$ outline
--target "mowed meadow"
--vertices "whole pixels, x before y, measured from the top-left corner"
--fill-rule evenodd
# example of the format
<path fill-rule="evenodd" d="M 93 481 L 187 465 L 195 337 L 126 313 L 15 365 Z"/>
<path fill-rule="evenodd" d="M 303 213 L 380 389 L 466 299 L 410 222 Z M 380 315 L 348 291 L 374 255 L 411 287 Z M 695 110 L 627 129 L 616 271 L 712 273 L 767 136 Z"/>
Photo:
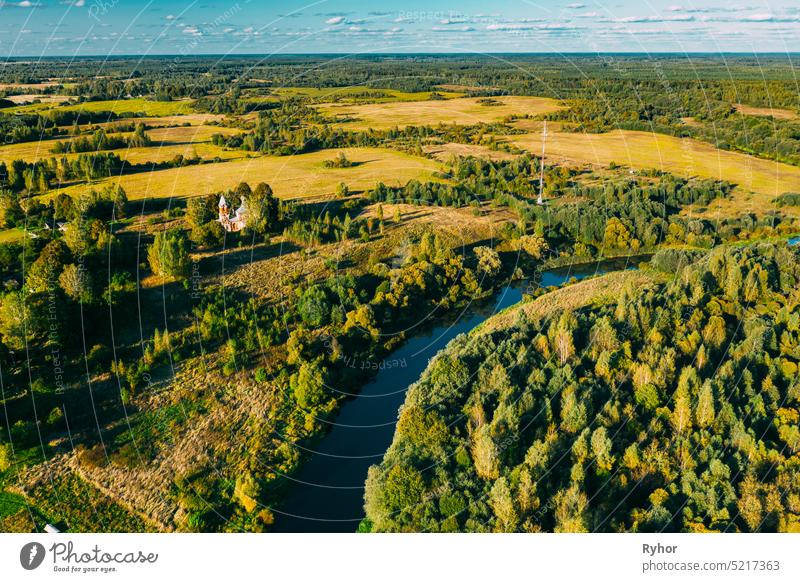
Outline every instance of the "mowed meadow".
<path fill-rule="evenodd" d="M 535 116 L 556 112 L 566 107 L 560 102 L 551 98 L 522 96 L 506 96 L 487 98 L 465 98 L 442 100 L 360 104 L 356 105 L 322 104 L 317 106 L 320 111 L 332 117 L 340 127 L 354 130 L 385 129 L 418 125 L 454 124 L 463 125 L 498 122 L 510 116 L 530 115 Z"/>
<path fill-rule="evenodd" d="M 270 183 L 279 197 L 301 198 L 331 195 L 342 181 L 355 191 L 371 188 L 379 181 L 399 186 L 412 179 L 430 180 L 443 162 L 454 156 L 470 155 L 505 161 L 518 155 L 476 144 L 459 143 L 427 144 L 422 148 L 428 158 L 413 156 L 389 148 L 343 148 L 354 165 L 348 168 L 323 168 L 323 162 L 336 154 L 331 150 L 277 158 L 211 144 L 212 134 L 232 135 L 243 130 L 217 125 L 225 119 L 224 115 L 192 112 L 190 100 L 162 102 L 143 99 L 109 100 L 58 107 L 62 108 L 144 115 L 133 120 L 146 123 L 152 146 L 115 149 L 114 153 L 131 164 L 160 164 L 180 156 L 220 162 L 130 173 L 90 183 L 72 185 L 51 191 L 75 195 L 113 183 L 121 185 L 131 199 L 192 196 L 229 189 L 241 181 Z M 706 142 L 638 131 L 616 130 L 603 133 L 566 132 L 561 122 L 551 122 L 546 150 L 548 162 L 574 166 L 590 165 L 604 167 L 614 163 L 635 169 L 657 169 L 683 176 L 727 180 L 739 186 L 731 198 L 713 202 L 715 210 L 726 213 L 749 212 L 763 213 L 773 208 L 769 201 L 783 193 L 800 191 L 800 168 L 733 151 L 721 150 Z M 320 100 L 313 105 L 339 127 L 355 131 L 421 125 L 508 122 L 523 133 L 495 137 L 513 146 L 539 156 L 542 148 L 541 117 L 564 110 L 567 106 L 559 100 L 535 96 L 463 97 L 456 93 L 445 93 L 446 99 L 430 99 L 430 92 L 424 95 L 356 87 L 336 89 L 276 89 L 275 95 L 285 97 L 290 94 Z M 17 158 L 31 162 L 52 157 L 74 157 L 80 154 L 55 154 L 51 151 L 57 139 L 0 146 L 0 161 L 8 164 Z M 367 99 L 359 94 L 369 92 L 375 102 L 318 102 L 337 97 Z M 779 114 L 779 110 L 740 107 L 740 113 L 754 115 Z M 111 132 L 118 121 L 97 124 Z"/>
<path fill-rule="evenodd" d="M 790 165 L 737 152 L 722 150 L 710 144 L 689 138 L 678 138 L 662 134 L 637 131 L 616 130 L 606 133 L 596 134 L 549 131 L 546 148 L 549 161 L 573 165 L 590 164 L 600 166 L 607 166 L 614 163 L 636 169 L 656 169 L 686 177 L 698 177 L 730 181 L 739 187 L 731 200 L 717 202 L 728 210 L 764 212 L 774 208 L 769 204 L 773 198 L 783 193 L 800 191 L 800 168 Z M 534 153 L 540 153 L 542 146 L 541 132 L 507 137 L 509 143 Z"/>
<path fill-rule="evenodd" d="M 333 194 L 340 183 L 345 183 L 352 190 L 358 191 L 369 188 L 381 181 L 389 185 L 403 185 L 410 180 L 436 180 L 433 174 L 442 168 L 435 161 L 384 148 L 345 148 L 335 151 L 329 150 L 291 156 L 262 156 L 225 162 L 188 166 L 157 171 L 128 174 L 95 182 L 54 190 L 53 194 L 63 192 L 74 195 L 111 184 L 118 184 L 123 187 L 130 199 L 178 197 L 187 197 L 228 190 L 243 181 L 251 183 L 266 182 L 270 184 L 276 196 L 283 198 L 307 198 Z M 354 165 L 344 168 L 324 168 L 324 162 L 333 159 L 340 150 Z"/>
<path fill-rule="evenodd" d="M 97 112 L 108 112 L 119 115 L 168 116 L 195 113 L 192 105 L 193 101 L 188 99 L 176 101 L 157 101 L 139 98 L 123 99 L 92 101 L 58 107 L 58 111 Z M 40 112 L 53 107 L 55 103 L 36 103 L 5 109 L 4 112 L 13 114 L 20 113 Z"/>
<path fill-rule="evenodd" d="M 155 127 L 146 131 L 152 142 L 151 146 L 131 148 L 126 147 L 110 150 L 121 158 L 133 164 L 158 163 L 171 160 L 179 155 L 189 158 L 197 157 L 208 159 L 218 157 L 222 159 L 231 159 L 244 157 L 244 152 L 225 149 L 211 144 L 211 137 L 215 134 L 231 135 L 241 131 L 232 128 L 203 125 L 180 125 L 176 127 Z M 59 137 L 39 141 L 18 143 L 0 147 L 0 162 L 10 164 L 13 160 L 20 159 L 30 162 L 56 157 L 60 158 L 64 157 L 71 158 L 78 157 L 79 153 L 56 154 L 51 151 L 57 141 L 68 143 L 77 138 Z M 129 136 L 133 133 L 110 133 L 111 136 Z M 109 124 L 104 128 L 108 131 L 113 130 L 114 124 Z"/>

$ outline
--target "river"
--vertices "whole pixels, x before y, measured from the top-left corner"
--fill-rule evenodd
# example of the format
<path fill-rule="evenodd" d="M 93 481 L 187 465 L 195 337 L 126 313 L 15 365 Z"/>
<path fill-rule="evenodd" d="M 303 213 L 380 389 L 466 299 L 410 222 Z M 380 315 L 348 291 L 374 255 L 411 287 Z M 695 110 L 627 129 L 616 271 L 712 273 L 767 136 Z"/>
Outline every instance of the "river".
<path fill-rule="evenodd" d="M 285 502 L 275 509 L 276 521 L 273 532 L 354 532 L 364 516 L 363 505 L 364 485 L 369 467 L 381 461 L 393 438 L 398 410 L 404 400 L 407 388 L 419 378 L 433 356 L 460 334 L 468 332 L 494 314 L 521 301 L 527 282 L 517 281 L 501 289 L 489 300 L 471 304 L 446 320 L 442 320 L 411 337 L 384 360 L 384 365 L 356 396 L 345 402 L 326 435 L 308 451 L 302 468 L 290 478 L 295 482 Z M 542 271 L 540 281 L 543 286 L 557 286 L 572 278 L 579 279 L 623 269 L 635 268 L 638 263 L 622 258 L 587 264 Z"/>

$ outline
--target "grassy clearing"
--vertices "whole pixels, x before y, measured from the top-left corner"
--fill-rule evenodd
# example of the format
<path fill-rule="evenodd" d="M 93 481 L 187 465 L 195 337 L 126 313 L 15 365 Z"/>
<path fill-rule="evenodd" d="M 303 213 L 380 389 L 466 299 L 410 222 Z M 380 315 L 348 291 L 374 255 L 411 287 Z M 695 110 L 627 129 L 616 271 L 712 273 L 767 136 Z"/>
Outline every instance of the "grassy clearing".
<path fill-rule="evenodd" d="M 188 100 L 162 102 L 143 99 L 128 99 L 124 100 L 99 101 L 88 102 L 65 107 L 65 110 L 85 111 L 89 112 L 108 111 L 118 114 L 140 114 L 146 116 L 157 116 L 178 115 L 193 112 L 192 101 Z"/>
<path fill-rule="evenodd" d="M 4 98 L 19 105 L 30 103 L 37 100 L 43 103 L 51 104 L 56 103 L 63 103 L 72 99 L 72 97 L 63 95 L 58 95 L 23 94 L 19 95 L 8 96 Z"/>
<path fill-rule="evenodd" d="M 307 87 L 294 87 L 276 88 L 272 90 L 272 95 L 265 97 L 256 97 L 251 100 L 276 100 L 297 97 L 303 97 L 313 99 L 320 102 L 344 100 L 349 101 L 367 101 L 373 103 L 398 102 L 412 102 L 425 101 L 431 98 L 432 92 L 406 92 L 390 89 L 375 88 L 367 86 L 350 86 L 346 87 L 317 88 Z M 463 97 L 464 92 L 448 91 L 438 91 L 439 96 L 449 99 Z M 370 97 L 360 97 L 359 95 L 368 92 Z"/>
<path fill-rule="evenodd" d="M 771 199 L 783 193 L 800 191 L 800 168 L 736 152 L 724 151 L 706 143 L 691 139 L 682 139 L 661 134 L 633 131 L 616 130 L 603 134 L 561 133 L 553 131 L 547 139 L 547 154 L 549 159 L 577 165 L 590 164 L 606 166 L 613 162 L 636 169 L 654 168 L 679 175 L 726 180 L 737 184 L 739 188 L 731 199 L 718 203 L 727 212 L 761 212 L 775 208 L 770 203 Z M 540 153 L 542 145 L 540 132 L 509 137 L 511 143 L 534 153 Z"/>
<path fill-rule="evenodd" d="M 214 122 L 221 122 L 226 116 L 221 114 L 199 113 L 188 113 L 184 115 L 172 115 L 152 117 L 144 117 L 138 118 L 134 121 L 143 123 L 150 127 L 163 127 L 187 124 L 193 126 L 199 126 L 208 124 Z M 92 126 L 108 127 L 120 124 L 119 120 L 112 121 L 88 125 Z"/>
<path fill-rule="evenodd" d="M 51 523 L 66 527 L 68 531 L 81 532 L 140 532 L 153 531 L 153 528 L 127 508 L 89 482 L 83 479 L 73 470 L 57 461 L 57 466 L 53 476 L 44 472 L 41 465 L 31 471 L 36 474 L 34 483 L 29 489 L 28 496 L 40 513 Z"/>
<path fill-rule="evenodd" d="M 187 100 L 166 102 L 152 101 L 144 99 L 119 99 L 121 100 L 94 101 L 61 107 L 57 108 L 62 111 L 110 112 L 120 115 L 131 115 L 135 114 L 147 116 L 162 116 L 187 114 L 193 112 L 192 101 Z M 10 108 L 3 110 L 8 113 L 28 113 L 52 108 L 52 104 L 42 103 Z"/>
<path fill-rule="evenodd" d="M 516 305 L 496 315 L 477 328 L 476 333 L 483 334 L 506 329 L 512 326 L 522 317 L 533 320 L 563 311 L 570 311 L 594 304 L 601 304 L 616 301 L 625 288 L 642 288 L 653 285 L 663 280 L 664 276 L 651 271 L 618 271 L 575 283 L 543 295 L 532 301 Z"/>
<path fill-rule="evenodd" d="M 475 86 L 456 84 L 443 84 L 437 86 L 437 89 L 441 89 L 447 91 L 461 92 L 474 91 L 480 91 L 490 89 L 496 89 L 496 87 L 485 87 Z"/>
<path fill-rule="evenodd" d="M 0 111 L 5 114 L 27 114 L 36 113 L 48 110 L 55 106 L 51 103 L 35 103 L 33 104 L 21 105 L 5 108 Z"/>
<path fill-rule="evenodd" d="M 441 123 L 450 124 L 469 125 L 499 121 L 511 115 L 539 115 L 554 112 L 564 108 L 559 102 L 553 99 L 538 97 L 521 97 L 508 96 L 492 98 L 498 105 L 482 105 L 479 98 L 470 98 L 415 102 L 375 103 L 359 105 L 346 105 L 326 104 L 318 106 L 321 111 L 339 120 L 354 118 L 356 121 L 344 121 L 339 124 L 349 129 L 365 130 L 370 128 L 383 129 L 413 125 L 433 125 Z"/>
<path fill-rule="evenodd" d="M 424 146 L 423 151 L 434 156 L 438 160 L 445 162 L 449 161 L 454 156 L 471 156 L 485 158 L 495 161 L 513 159 L 516 155 L 503 151 L 495 151 L 486 146 L 471 144 L 447 143 Z"/>
<path fill-rule="evenodd" d="M 372 187 L 379 181 L 392 185 L 402 185 L 412 179 L 429 180 L 440 167 L 437 162 L 382 148 L 350 148 L 336 151 L 326 150 L 302 155 L 281 157 L 263 156 L 215 164 L 192 166 L 126 175 L 101 181 L 90 185 L 77 185 L 61 190 L 72 195 L 113 183 L 119 183 L 126 191 L 130 199 L 176 197 L 187 197 L 234 188 L 241 180 L 254 184 L 263 181 L 269 183 L 277 196 L 284 198 L 308 198 L 333 194 L 338 184 L 343 182 L 356 191 Z M 355 165 L 348 168 L 323 168 L 323 162 L 331 159 L 341 150 Z"/>
<path fill-rule="evenodd" d="M 133 163 L 159 162 L 171 160 L 178 154 L 188 157 L 198 156 L 205 159 L 219 157 L 223 159 L 244 158 L 245 152 L 237 150 L 227 150 L 210 144 L 211 136 L 216 133 L 229 134 L 238 133 L 237 129 L 201 125 L 184 127 L 168 127 L 149 130 L 148 134 L 153 142 L 152 146 L 139 148 L 125 148 L 113 150 L 121 158 Z M 53 154 L 51 150 L 56 141 L 70 141 L 74 138 L 67 137 L 43 140 L 36 142 L 26 142 L 4 146 L 0 146 L 0 161 L 9 164 L 12 160 L 20 159 L 30 162 L 53 157 L 63 157 L 72 158 L 81 154 Z"/>
<path fill-rule="evenodd" d="M 60 82 L 52 81 L 37 83 L 0 83 L 0 91 L 9 90 L 25 90 L 30 91 L 43 89 L 61 84 Z"/>
<path fill-rule="evenodd" d="M 681 119 L 682 123 L 688 126 L 693 127 L 702 128 L 704 124 L 693 117 L 682 117 Z"/>
<path fill-rule="evenodd" d="M 798 119 L 798 115 L 795 111 L 784 109 L 765 108 L 748 106 L 746 105 L 738 104 L 734 106 L 738 112 L 744 115 L 758 116 L 763 117 L 772 117 L 781 120 L 793 120 Z"/>
<path fill-rule="evenodd" d="M 193 126 L 163 127 L 148 130 L 147 134 L 153 142 L 166 145 L 171 144 L 202 143 L 210 141 L 213 134 L 231 135 L 242 132 L 239 129 L 204 125 L 197 125 Z"/>
<path fill-rule="evenodd" d="M 18 241 L 24 238 L 25 235 L 23 231 L 17 228 L 11 228 L 13 229 L 0 230 L 0 244 L 6 243 L 10 243 Z"/>
<path fill-rule="evenodd" d="M 220 278 L 225 287 L 235 287 L 272 302 L 280 303 L 293 294 L 298 282 L 318 281 L 332 274 L 345 272 L 358 276 L 367 270 L 371 258 L 390 262 L 407 251 L 410 241 L 420 240 L 422 233 L 434 231 L 459 253 L 462 249 L 480 241 L 497 240 L 504 224 L 515 221 L 515 217 L 508 209 L 485 206 L 482 215 L 474 216 L 472 208 L 458 208 L 382 203 L 385 222 L 385 234 L 366 242 L 351 240 L 315 246 L 310 254 L 286 244 L 282 238 L 273 239 L 268 257 L 254 260 L 250 254 L 237 266 L 231 258 L 225 259 L 225 272 L 220 271 Z M 378 203 L 365 208 L 359 218 L 378 218 Z M 400 212 L 400 223 L 394 221 L 396 210 Z M 329 260 L 338 266 L 331 271 Z M 233 254 L 238 249 L 228 249 Z"/>
<path fill-rule="evenodd" d="M 25 498 L 17 494 L 5 491 L 0 491 L 0 519 L 16 513 L 26 506 Z"/>

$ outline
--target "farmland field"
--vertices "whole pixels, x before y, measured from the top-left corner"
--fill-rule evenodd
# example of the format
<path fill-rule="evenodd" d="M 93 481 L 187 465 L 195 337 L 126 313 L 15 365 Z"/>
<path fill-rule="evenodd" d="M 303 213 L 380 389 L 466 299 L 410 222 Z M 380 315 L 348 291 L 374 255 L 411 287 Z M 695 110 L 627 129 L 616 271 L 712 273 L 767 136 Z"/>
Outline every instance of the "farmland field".
<path fill-rule="evenodd" d="M 135 99 L 124 99 L 100 101 L 88 101 L 83 103 L 59 107 L 53 104 L 45 103 L 18 106 L 6 109 L 5 113 L 29 113 L 35 111 L 40 111 L 56 107 L 61 111 L 111 112 L 119 115 L 166 116 L 192 113 L 191 101 L 187 100 L 177 101 L 154 101 L 137 98 Z"/>
<path fill-rule="evenodd" d="M 205 159 L 217 157 L 228 159 L 243 157 L 245 152 L 226 150 L 210 143 L 211 136 L 216 133 L 229 135 L 239 132 L 235 129 L 203 125 L 197 126 L 162 127 L 148 130 L 147 134 L 153 142 L 151 146 L 135 148 L 122 148 L 111 150 L 121 158 L 135 164 L 150 162 L 161 162 L 173 159 L 177 155 L 188 157 L 198 156 Z M 75 138 L 63 137 L 59 138 L 0 146 L 0 161 L 9 164 L 16 159 L 34 161 L 56 157 L 75 158 L 80 153 L 56 154 L 50 151 L 57 141 L 70 141 Z"/>
<path fill-rule="evenodd" d="M 375 88 L 366 86 L 357 86 L 322 88 L 304 87 L 290 87 L 276 88 L 271 91 L 271 95 L 262 99 L 275 101 L 289 97 L 306 97 L 319 102 L 334 101 L 358 101 L 367 100 L 373 103 L 396 102 L 411 102 L 426 101 L 431 98 L 432 92 L 428 91 L 418 92 L 407 92 L 390 89 Z M 436 92 L 442 97 L 449 99 L 463 97 L 465 93 L 458 91 L 445 90 Z"/>
<path fill-rule="evenodd" d="M 770 200 L 783 193 L 800 191 L 800 168 L 735 152 L 721 150 L 706 143 L 690 139 L 681 139 L 661 134 L 633 131 L 616 130 L 607 133 L 597 134 L 551 132 L 547 140 L 547 153 L 551 161 L 559 161 L 571 164 L 590 164 L 606 166 L 613 162 L 636 169 L 656 169 L 689 177 L 694 176 L 732 181 L 743 191 L 757 193 L 750 201 L 741 197 L 739 211 L 765 211 L 771 209 Z M 531 133 L 524 135 L 508 137 L 509 142 L 534 153 L 541 151 L 542 143 L 541 133 Z"/>
<path fill-rule="evenodd" d="M 796 120 L 798 116 L 797 112 L 791 110 L 776 108 L 755 107 L 741 104 L 737 104 L 735 107 L 738 112 L 744 115 L 748 115 L 766 117 L 771 117 L 782 120 Z"/>
<path fill-rule="evenodd" d="M 13 95 L 4 98 L 20 105 L 33 102 L 38 100 L 42 103 L 50 104 L 55 103 L 62 103 L 74 98 L 69 96 L 61 95 L 35 94 L 23 94 L 19 95 Z"/>
<path fill-rule="evenodd" d="M 228 189 L 243 181 L 255 183 L 265 181 L 271 185 L 276 195 L 282 198 L 306 198 L 333 194 L 338 184 L 344 182 L 355 191 L 374 186 L 379 180 L 388 184 L 401 185 L 412 179 L 430 179 L 440 166 L 433 161 L 382 148 L 347 148 L 342 150 L 355 165 L 348 168 L 323 168 L 323 162 L 334 157 L 336 152 L 324 151 L 285 157 L 262 156 L 228 162 L 185 167 L 121 176 L 90 185 L 83 185 L 66 188 L 61 191 L 74 195 L 91 188 L 96 188 L 108 183 L 121 184 L 131 199 L 193 196 Z"/>
<path fill-rule="evenodd" d="M 134 120 L 138 123 L 140 122 L 150 127 L 160 127 L 182 125 L 188 124 L 194 126 L 203 125 L 215 122 L 220 122 L 226 117 L 220 114 L 202 113 L 187 113 L 178 115 L 150 116 L 138 117 Z M 88 125 L 106 127 L 113 126 L 120 123 L 120 119 L 104 122 Z"/>
<path fill-rule="evenodd" d="M 480 98 L 465 98 L 440 101 L 401 102 L 381 104 L 347 105 L 326 104 L 317 106 L 320 110 L 337 120 L 347 118 L 353 121 L 344 121 L 339 124 L 349 129 L 365 130 L 370 128 L 383 129 L 413 125 L 433 125 L 441 123 L 450 124 L 469 125 L 499 121 L 511 115 L 540 115 L 558 111 L 564 107 L 557 100 L 540 97 L 496 97 L 491 99 L 498 104 L 482 104 Z"/>
<path fill-rule="evenodd" d="M 483 157 L 494 160 L 508 160 L 515 156 L 505 151 L 493 150 L 486 146 L 471 144 L 449 143 L 444 144 L 428 145 L 423 147 L 423 151 L 441 161 L 448 161 L 454 156 L 470 156 Z"/>

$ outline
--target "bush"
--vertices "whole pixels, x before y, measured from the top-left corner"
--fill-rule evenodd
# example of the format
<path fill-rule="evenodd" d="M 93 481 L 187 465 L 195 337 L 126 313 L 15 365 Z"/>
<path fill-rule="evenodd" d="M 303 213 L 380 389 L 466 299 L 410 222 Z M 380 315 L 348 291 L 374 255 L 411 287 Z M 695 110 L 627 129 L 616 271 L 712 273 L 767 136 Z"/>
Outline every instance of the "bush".
<path fill-rule="evenodd" d="M 790 206 L 800 206 L 800 193 L 788 193 L 788 192 L 776 197 L 771 201 L 779 207 Z"/>
<path fill-rule="evenodd" d="M 7 471 L 5 470 L 9 469 L 13 461 L 13 455 L 12 448 L 10 444 L 4 444 L 0 443 L 0 472 Z"/>

